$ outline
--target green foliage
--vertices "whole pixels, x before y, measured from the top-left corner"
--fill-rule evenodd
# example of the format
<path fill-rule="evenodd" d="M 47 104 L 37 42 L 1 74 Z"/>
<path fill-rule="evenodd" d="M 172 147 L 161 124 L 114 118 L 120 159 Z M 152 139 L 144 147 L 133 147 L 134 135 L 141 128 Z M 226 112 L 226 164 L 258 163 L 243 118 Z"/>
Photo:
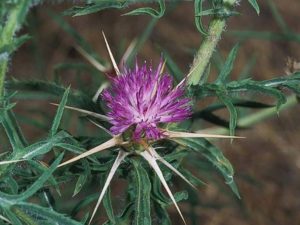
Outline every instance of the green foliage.
<path fill-rule="evenodd" d="M 1 202 L 0 206 L 0 210 L 4 212 L 9 220 L 14 222 L 14 224 L 23 224 L 19 221 L 30 221 L 30 224 L 41 224 L 39 223 L 53 224 L 58 223 L 74 225 L 81 224 L 66 217 L 65 216 L 47 208 L 36 205 L 25 201 L 34 195 L 43 187 L 45 182 L 50 178 L 60 162 L 62 160 L 63 154 L 60 154 L 57 158 L 47 170 L 29 187 L 24 191 L 16 195 L 9 195 L 5 193 L 0 192 L 0 198 Z"/>
<path fill-rule="evenodd" d="M 120 9 L 126 6 L 127 5 L 126 2 L 128 1 L 106 1 L 102 1 L 98 2 L 96 1 L 93 3 L 87 4 L 84 6 L 75 6 L 69 9 L 64 12 L 64 15 L 81 16 L 90 14 L 98 12 L 106 9 L 113 8 Z"/>
<path fill-rule="evenodd" d="M 104 197 L 103 204 L 107 214 L 108 218 L 110 222 L 110 223 L 115 224 L 116 222 L 116 217 L 114 213 L 112 204 L 111 197 L 110 188 L 108 188 L 107 192 Z"/>
<path fill-rule="evenodd" d="M 206 10 L 203 9 L 203 4 L 204 0 L 195 0 L 194 2 L 195 16 L 195 23 L 197 28 L 199 32 L 205 35 L 207 35 L 208 34 L 202 22 L 202 17 L 205 16 L 212 16 L 216 19 L 228 19 L 226 18 L 239 14 L 231 9 L 237 1 L 233 0 L 233 1 L 228 0 L 226 1 L 215 0 L 209 1 L 208 2 L 211 8 Z"/>
<path fill-rule="evenodd" d="M 229 75 L 233 68 L 233 64 L 236 58 L 238 50 L 238 45 L 236 45 L 230 52 L 227 59 L 224 64 L 223 67 L 220 72 L 216 81 L 216 84 L 220 84 L 226 82 L 227 79 Z"/>
<path fill-rule="evenodd" d="M 225 105 L 230 114 L 229 129 L 230 135 L 234 135 L 234 132 L 237 125 L 238 117 L 238 112 L 235 103 L 237 101 L 237 97 L 242 93 L 260 93 L 275 98 L 277 102 L 276 106 L 277 110 L 286 102 L 286 98 L 283 92 L 283 88 L 289 89 L 299 95 L 300 73 L 295 73 L 288 76 L 276 78 L 270 80 L 260 81 L 255 81 L 251 79 L 246 79 L 235 81 L 229 81 L 228 79 L 233 67 L 233 63 L 237 56 L 238 46 L 237 44 L 230 52 L 222 68 L 221 69 L 217 78 L 214 83 L 207 83 L 196 85 L 190 87 L 190 95 L 199 100 L 206 97 L 215 96 Z M 204 114 L 209 121 L 221 125 L 228 124 L 224 120 L 210 113 L 206 110 Z M 255 107 L 264 106 L 263 103 L 257 103 L 262 101 L 258 99 L 258 102 L 247 102 L 247 104 L 252 103 L 251 107 Z M 238 99 L 240 102 L 242 99 Z"/>
<path fill-rule="evenodd" d="M 235 194 L 236 196 L 240 198 L 238 190 L 233 178 L 234 174 L 234 171 L 232 166 L 230 162 L 229 161 L 218 148 L 213 145 L 208 141 L 204 139 L 182 138 L 180 139 L 176 139 L 176 142 L 185 147 L 189 148 L 194 151 L 199 153 L 215 166 L 215 167 L 223 176 L 227 185 L 229 185 L 232 190 Z"/>
<path fill-rule="evenodd" d="M 51 210 L 49 210 L 49 208 L 42 207 L 35 204 L 25 203 L 19 203 L 21 204 L 16 204 L 16 208 L 17 207 L 22 211 L 27 213 L 25 214 L 29 214 L 32 217 L 39 218 L 36 220 L 36 224 L 42 224 L 40 223 L 47 224 L 55 224 L 76 225 L 83 225 L 77 221 L 71 219 L 62 214 L 56 212 Z"/>
<path fill-rule="evenodd" d="M 162 17 L 165 11 L 165 0 L 131 0 L 113 1 L 106 0 L 102 1 L 92 1 L 84 6 L 75 6 L 65 11 L 64 15 L 80 16 L 98 12 L 103 10 L 112 8 L 119 9 L 127 8 L 129 6 L 133 4 L 142 2 L 149 3 L 157 2 L 159 5 L 159 10 L 154 9 L 149 7 L 144 7 L 136 9 L 124 14 L 125 15 L 140 15 L 147 14 L 156 18 L 158 18 Z"/>
<path fill-rule="evenodd" d="M 136 160 L 132 160 L 132 162 L 134 169 L 134 177 L 135 181 L 134 182 L 136 187 L 135 188 L 136 195 L 135 196 L 136 200 L 135 201 L 135 213 L 134 224 L 137 225 L 151 225 L 151 212 L 150 201 L 151 185 L 149 177 L 147 172 L 143 167 L 142 163 Z"/>
<path fill-rule="evenodd" d="M 53 136 L 56 134 L 61 121 L 65 106 L 66 106 L 68 96 L 70 89 L 69 87 L 65 92 L 61 101 L 58 107 L 56 115 L 53 121 L 52 126 L 50 130 L 50 135 Z"/>
<path fill-rule="evenodd" d="M 1 22 L 0 27 L 0 97 L 2 97 L 4 91 L 3 89 L 6 71 L 7 71 L 7 65 L 9 60 L 10 54 L 18 48 L 24 41 L 28 39 L 28 36 L 24 35 L 18 38 L 15 38 L 15 33 L 19 30 L 21 26 L 24 22 L 27 12 L 32 4 L 32 0 L 25 0 L 23 1 L 13 1 L 8 3 L 3 0 L 0 4 L 0 18 Z"/>
<path fill-rule="evenodd" d="M 3 129 L 5 144 L 1 143 L 0 162 L 6 162 L 0 165 L 0 219 L 15 225 L 56 224 L 72 225 L 87 224 L 95 202 L 99 196 L 98 192 L 92 194 L 96 182 L 103 186 L 118 153 L 123 147 L 115 146 L 104 152 L 90 156 L 67 166 L 58 168 L 64 155 L 78 155 L 107 141 L 110 137 L 106 132 L 98 131 L 91 135 L 79 124 L 77 117 L 74 121 L 69 111 L 64 108 L 69 105 L 100 114 L 106 114 L 105 106 L 101 99 L 93 101 L 94 94 L 99 86 L 106 82 L 105 71 L 82 62 L 60 62 L 54 68 L 53 79 L 49 81 L 28 79 L 18 80 L 5 77 L 12 54 L 24 43 L 30 39 L 29 35 L 16 35 L 17 31 L 25 24 L 26 15 L 30 8 L 39 1 L 23 0 L 7 0 L 0 3 L 0 123 Z M 206 120 L 220 127 L 228 128 L 230 135 L 234 135 L 236 129 L 244 128 L 238 116 L 243 113 L 245 118 L 253 118 L 252 108 L 265 115 L 266 109 L 272 115 L 288 104 L 296 104 L 286 97 L 288 92 L 300 96 L 300 73 L 296 72 L 292 74 L 268 80 L 257 81 L 248 76 L 255 63 L 255 57 L 251 57 L 239 80 L 232 80 L 231 75 L 240 45 L 235 45 L 224 62 L 217 53 L 210 59 L 224 30 L 226 18 L 239 14 L 234 10 L 237 0 L 214 0 L 210 1 L 194 0 L 195 26 L 204 36 L 204 41 L 195 57 L 195 64 L 188 75 L 192 78 L 197 76 L 197 81 L 188 86 L 188 93 L 194 100 L 195 111 L 191 119 L 183 123 L 169 126 L 177 130 L 189 131 L 190 127 L 203 128 L 198 124 L 199 119 Z M 103 204 L 107 217 L 106 225 L 121 224 L 151 225 L 156 221 L 160 224 L 170 225 L 171 221 L 168 209 L 174 203 L 165 193 L 159 177 L 141 156 L 137 153 L 127 157 L 115 176 L 116 183 L 120 178 L 126 181 L 121 195 L 122 201 L 114 195 L 115 188 L 109 188 L 104 196 Z M 234 179 L 234 170 L 232 165 L 219 148 L 204 138 L 181 138 L 162 140 L 154 144 L 162 158 L 196 187 L 208 182 L 213 182 L 211 174 L 215 171 L 222 176 L 231 191 L 240 199 L 239 191 Z M 81 5 L 72 7 L 64 12 L 65 16 L 82 16 L 110 9 L 119 9 L 123 15 L 149 15 L 153 17 L 145 27 L 144 31 L 132 41 L 131 49 L 126 58 L 122 58 L 120 65 L 124 64 L 132 65 L 136 56 L 151 35 L 159 19 L 166 14 L 168 6 L 180 7 L 180 1 L 150 0 L 90 0 Z M 85 57 L 104 68 L 108 68 L 108 62 L 103 59 L 84 38 L 82 34 L 65 21 L 61 15 L 49 11 L 50 16 L 58 25 L 65 32 L 75 41 L 76 47 L 84 52 Z M 241 38 L 261 38 L 271 40 L 300 41 L 299 35 L 289 29 L 273 3 L 269 0 L 269 7 L 282 33 L 246 31 L 234 33 Z M 14 112 L 16 103 L 25 100 L 41 100 L 49 102 L 60 102 L 54 115 L 37 108 L 38 115 L 43 115 L 44 121 L 37 121 Z M 60 76 L 67 70 L 75 71 L 79 74 L 90 74 L 93 79 L 91 86 L 85 88 L 82 84 L 83 76 L 78 76 L 77 89 L 66 87 L 60 81 Z M 166 49 L 160 45 L 158 51 L 162 52 L 169 72 L 175 77 L 176 83 L 180 83 L 185 75 Z M 196 192 L 185 186 L 180 186 L 180 191 L 173 194 L 176 202 L 184 201 L 195 207 L 201 205 L 195 196 Z M 181 181 L 165 164 L 159 163 L 163 176 L 172 190 Z M 41 137 L 29 142 L 19 124 L 25 121 L 37 129 L 41 129 Z M 197 102 L 209 97 L 216 97 L 220 101 L 198 111 Z M 216 67 L 218 75 L 214 82 L 207 82 L 211 67 Z M 218 117 L 215 112 L 227 108 L 230 119 Z M 200 179 L 198 173 L 190 172 L 189 168 L 195 168 L 210 175 Z M 259 15 L 260 10 L 256 0 L 247 0 Z M 97 119 L 92 120 L 107 129 L 111 128 L 107 122 Z M 210 23 L 207 29 L 202 22 L 204 16 L 210 16 Z M 263 96 L 273 97 L 277 101 L 269 103 Z M 82 116 L 80 121 L 89 121 L 91 116 Z M 189 220 L 198 222 L 190 212 Z M 32 110 L 29 103 L 25 110 Z M 241 112 L 241 108 L 247 108 L 247 112 Z M 133 148 L 138 144 L 133 142 Z M 68 196 L 74 197 L 71 201 Z M 140 8 L 131 9 L 136 6 Z"/>
<path fill-rule="evenodd" d="M 195 11 L 195 15 L 199 15 L 197 16 L 195 16 L 195 23 L 198 30 L 200 32 L 206 35 L 208 33 L 206 32 L 201 20 L 201 15 L 200 17 L 199 13 L 203 12 L 202 6 L 203 2 L 203 0 L 195 0 L 195 7 L 194 5 Z"/>
<path fill-rule="evenodd" d="M 153 17 L 158 18 L 162 17 L 164 15 L 165 9 L 165 0 L 157 0 L 159 4 L 159 11 L 149 7 L 140 8 L 136 9 L 124 14 L 125 15 L 140 15 L 147 14 Z"/>

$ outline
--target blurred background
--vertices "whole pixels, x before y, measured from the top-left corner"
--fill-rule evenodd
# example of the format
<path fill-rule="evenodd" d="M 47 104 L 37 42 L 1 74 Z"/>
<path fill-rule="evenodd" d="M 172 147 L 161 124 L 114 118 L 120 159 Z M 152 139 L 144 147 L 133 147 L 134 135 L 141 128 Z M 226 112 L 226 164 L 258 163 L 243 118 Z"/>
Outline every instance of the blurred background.
<path fill-rule="evenodd" d="M 238 200 L 230 192 L 227 187 L 222 187 L 209 182 L 207 186 L 199 187 L 199 196 L 190 196 L 197 199 L 198 205 L 193 208 L 185 202 L 179 203 L 185 215 L 192 214 L 197 219 L 192 223 L 202 225 L 223 225 L 227 224 L 242 225 L 296 225 L 300 223 L 300 155 L 299 146 L 300 122 L 299 118 L 300 106 L 294 106 L 265 121 L 248 129 L 237 133 L 248 138 L 241 141 L 220 141 L 216 143 L 234 166 L 236 173 L 235 177 L 242 199 Z M 245 0 L 236 8 L 241 15 L 229 19 L 227 27 L 212 61 L 215 66 L 221 63 L 238 40 L 242 43 L 232 75 L 233 80 L 241 76 L 250 76 L 257 80 L 268 79 L 286 74 L 288 58 L 300 61 L 300 0 L 289 0 L 259 1 L 261 12 L 259 17 Z M 109 59 L 101 33 L 101 29 L 105 32 L 116 58 L 120 59 L 129 44 L 148 29 L 147 39 L 136 56 L 141 60 L 153 61 L 154 66 L 159 60 L 163 48 L 185 74 L 189 71 L 195 51 L 199 47 L 202 37 L 196 29 L 192 2 L 183 2 L 174 7 L 167 7 L 167 14 L 156 22 L 148 16 L 121 16 L 126 11 L 108 10 L 86 16 L 74 17 L 66 16 L 62 18 L 85 39 L 96 52 L 108 61 Z M 61 69 L 60 64 L 65 63 L 88 63 L 76 49 L 76 40 L 56 22 L 56 15 L 69 8 L 70 4 L 50 4 L 45 3 L 34 8 L 29 15 L 26 26 L 21 32 L 29 34 L 33 37 L 14 54 L 9 71 L 8 79 L 30 79 L 53 80 L 56 75 L 64 85 L 70 85 L 74 88 L 80 87 L 88 93 L 94 93 L 100 84 L 94 82 L 93 75 L 86 72 L 79 73 L 72 69 Z M 31 142 L 45 136 L 47 127 L 44 122 L 53 117 L 56 109 L 49 105 L 49 101 L 41 100 L 24 100 L 20 97 L 16 110 L 20 125 Z M 169 209 L 175 224 L 182 224 L 174 207 Z M 84 122 L 85 132 L 95 136 L 95 129 Z M 68 124 L 77 123 L 78 115 L 68 118 Z M 71 126 L 70 132 L 81 132 L 77 126 Z M 214 77 L 215 69 L 212 69 L 210 79 Z M 112 185 L 112 189 L 117 189 L 116 185 Z M 106 213 L 101 213 L 104 219 Z"/>

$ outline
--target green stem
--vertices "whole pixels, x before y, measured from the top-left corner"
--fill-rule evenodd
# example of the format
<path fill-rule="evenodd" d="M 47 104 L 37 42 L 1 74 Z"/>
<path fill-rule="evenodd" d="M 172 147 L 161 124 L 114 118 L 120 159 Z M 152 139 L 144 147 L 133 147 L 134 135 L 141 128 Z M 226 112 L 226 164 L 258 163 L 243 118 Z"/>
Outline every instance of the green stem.
<path fill-rule="evenodd" d="M 210 23 L 208 33 L 205 37 L 198 51 L 196 56 L 195 56 L 193 64 L 189 73 L 189 79 L 187 83 L 189 85 L 197 85 L 203 78 L 206 69 L 209 64 L 210 60 L 215 49 L 221 37 L 221 35 L 225 28 L 226 22 L 226 18 L 219 18 L 215 17 Z M 230 9 L 236 4 L 237 0 L 223 0 L 224 8 L 226 4 L 226 7 Z"/>
<path fill-rule="evenodd" d="M 3 95 L 3 90 L 5 78 L 5 76 L 7 69 L 8 60 L 8 55 L 4 56 L 7 57 L 7 58 L 6 58 L 1 61 L 0 62 L 0 99 Z M 0 48 L 2 47 L 1 45 Z"/>
<path fill-rule="evenodd" d="M 24 20 L 28 10 L 31 3 L 31 1 L 29 0 L 23 0 L 14 4 L 16 5 L 11 9 L 9 11 L 9 6 L 5 6 L 5 3 L 0 5 L 2 6 L 0 7 L 7 7 L 8 15 L 5 25 L 2 30 L 0 36 L 0 49 L 6 49 L 10 46 L 13 45 L 15 32 L 19 29 Z M 3 95 L 3 92 L 5 77 L 7 70 L 9 58 L 9 56 L 11 53 L 8 49 L 8 51 L 1 54 L 0 67 L 0 99 Z"/>
<path fill-rule="evenodd" d="M 237 126 L 242 127 L 246 127 L 244 128 L 250 127 L 268 118 L 278 115 L 278 111 L 277 111 L 276 107 L 271 107 L 273 108 L 264 109 L 250 115 L 248 115 L 240 119 Z M 287 102 L 283 105 L 281 106 L 280 111 L 286 110 L 287 109 L 298 104 L 298 100 L 296 96 L 291 96 L 287 98 Z M 207 129 L 206 128 L 205 133 L 222 134 L 228 134 L 229 130 L 225 128 L 210 128 L 212 129 Z M 204 130 L 200 131 L 203 132 L 203 131 Z"/>

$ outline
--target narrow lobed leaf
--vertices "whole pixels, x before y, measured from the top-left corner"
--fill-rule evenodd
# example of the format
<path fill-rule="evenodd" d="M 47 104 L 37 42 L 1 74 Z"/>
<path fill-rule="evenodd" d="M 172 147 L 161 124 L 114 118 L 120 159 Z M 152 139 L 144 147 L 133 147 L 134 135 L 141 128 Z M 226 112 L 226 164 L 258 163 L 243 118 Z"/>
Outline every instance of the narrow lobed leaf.
<path fill-rule="evenodd" d="M 218 76 L 217 81 L 216 79 L 215 83 L 220 84 L 221 84 L 225 83 L 229 75 L 233 68 L 233 64 L 236 58 L 238 52 L 239 46 L 239 44 L 236 44 L 232 49 L 229 54 L 220 73 Z"/>
<path fill-rule="evenodd" d="M 136 195 L 135 198 L 135 206 L 134 221 L 134 225 L 151 225 L 152 218 L 151 217 L 151 207 L 150 203 L 151 189 L 151 185 L 149 177 L 147 172 L 144 168 L 140 160 L 138 160 L 132 159 L 131 161 L 133 165 L 134 169 L 134 183 Z"/>
<path fill-rule="evenodd" d="M 226 182 L 237 197 L 240 198 L 240 196 L 237 188 L 233 178 L 234 174 L 234 171 L 232 166 L 230 162 L 229 161 L 218 148 L 206 140 L 202 138 L 192 139 L 194 138 L 177 138 L 175 139 L 170 139 L 172 140 L 179 144 L 183 146 L 191 149 L 194 151 L 199 153 L 215 166 L 218 171 L 222 174 Z"/>
<path fill-rule="evenodd" d="M 229 132 L 231 136 L 233 136 L 235 132 L 235 129 L 237 125 L 238 116 L 236 107 L 233 104 L 230 98 L 223 94 L 219 94 L 221 95 L 218 95 L 219 100 L 225 104 L 228 110 L 230 115 Z"/>
<path fill-rule="evenodd" d="M 166 7 L 165 4 L 165 0 L 157 0 L 157 1 L 159 5 L 159 10 L 154 9 L 149 7 L 140 8 L 136 9 L 122 15 L 141 15 L 146 14 L 151 16 L 155 18 L 160 18 L 164 15 Z"/>
<path fill-rule="evenodd" d="M 202 13 L 203 9 L 202 5 L 204 0 L 195 0 L 194 4 L 195 12 L 195 23 L 197 28 L 199 32 L 205 35 L 207 35 L 207 31 L 206 31 L 202 22 L 202 20 L 201 16 L 196 16 Z"/>
<path fill-rule="evenodd" d="M 58 107 L 55 117 L 53 121 L 52 126 L 50 130 L 50 135 L 53 136 L 56 134 L 61 121 L 63 115 L 64 109 L 66 105 L 68 97 L 70 91 L 70 87 L 68 87 L 65 91 L 63 95 L 62 99 Z"/>

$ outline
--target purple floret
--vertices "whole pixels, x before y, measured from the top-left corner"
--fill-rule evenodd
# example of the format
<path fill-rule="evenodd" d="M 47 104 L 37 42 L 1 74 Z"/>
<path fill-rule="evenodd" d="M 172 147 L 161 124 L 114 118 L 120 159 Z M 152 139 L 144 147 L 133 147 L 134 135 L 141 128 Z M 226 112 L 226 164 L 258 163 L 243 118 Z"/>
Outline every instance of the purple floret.
<path fill-rule="evenodd" d="M 183 85 L 172 89 L 172 77 L 167 74 L 161 74 L 162 62 L 161 62 L 156 70 L 154 71 L 145 64 L 139 68 L 137 63 L 135 69 L 131 70 L 126 68 L 119 76 L 112 78 L 112 87 L 109 89 L 102 92 L 102 97 L 107 104 L 109 111 L 108 116 L 112 125 L 111 130 L 112 134 L 120 134 L 127 130 L 130 126 L 134 129 L 133 134 L 133 139 L 138 140 L 144 137 L 148 139 L 158 139 L 163 137 L 163 133 L 159 126 L 160 123 L 169 123 L 182 121 L 190 117 L 191 113 L 191 107 L 189 98 L 184 97 L 185 90 Z"/>

